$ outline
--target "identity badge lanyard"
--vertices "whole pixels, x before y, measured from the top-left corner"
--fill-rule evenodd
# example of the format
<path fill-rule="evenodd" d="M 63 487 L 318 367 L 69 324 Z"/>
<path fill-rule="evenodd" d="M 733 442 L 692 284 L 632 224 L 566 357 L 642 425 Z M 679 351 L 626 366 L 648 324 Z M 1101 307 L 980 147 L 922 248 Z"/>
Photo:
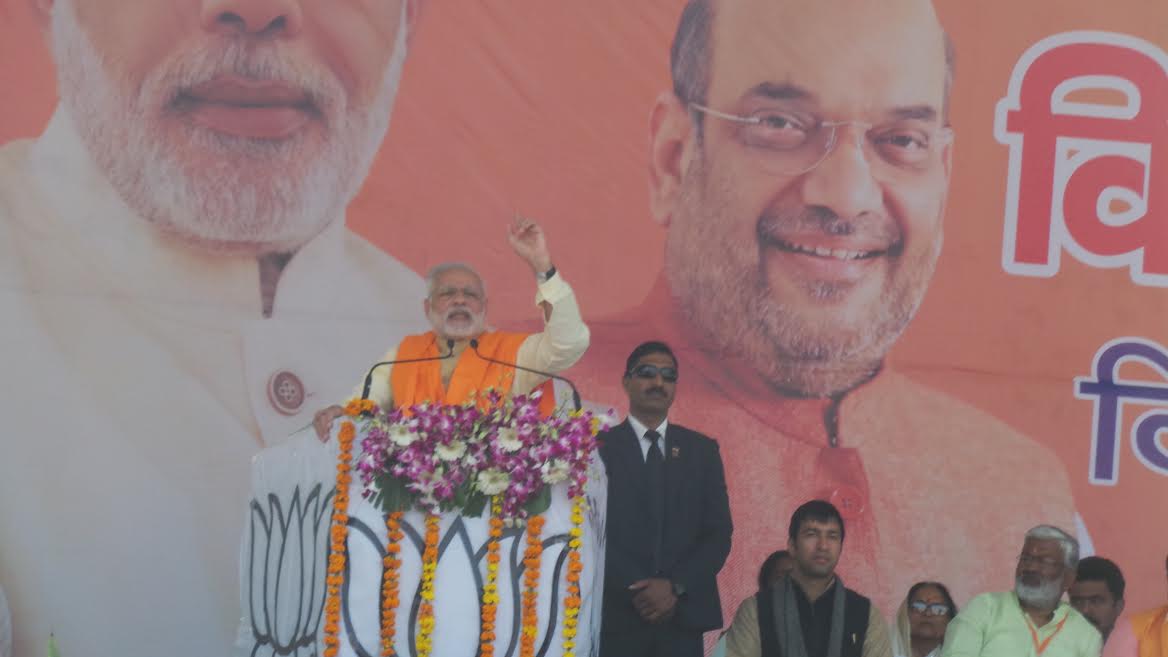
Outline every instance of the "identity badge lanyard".
<path fill-rule="evenodd" d="M 1062 629 L 1068 618 L 1069 614 L 1064 615 L 1064 617 L 1057 625 L 1052 633 L 1044 640 L 1040 642 L 1038 637 L 1038 633 L 1028 615 L 1024 614 L 1031 636 L 1033 645 L 1035 649 L 1036 655 L 1040 657 L 1055 637 Z"/>

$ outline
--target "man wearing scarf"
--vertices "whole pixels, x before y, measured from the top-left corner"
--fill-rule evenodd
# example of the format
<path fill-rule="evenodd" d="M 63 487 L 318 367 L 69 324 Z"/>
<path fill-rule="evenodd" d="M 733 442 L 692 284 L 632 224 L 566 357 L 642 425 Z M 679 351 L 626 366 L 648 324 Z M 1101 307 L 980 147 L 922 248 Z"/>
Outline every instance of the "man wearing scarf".
<path fill-rule="evenodd" d="M 742 603 L 727 633 L 727 657 L 891 657 L 891 647 L 886 627 L 879 611 L 869 599 L 845 586 L 834 571 L 841 555 L 845 531 L 843 519 L 835 506 L 823 500 L 813 500 L 802 505 L 793 513 L 788 532 L 788 548 L 795 562 L 795 569 L 771 589 L 761 591 Z"/>
<path fill-rule="evenodd" d="M 555 409 L 555 398 L 548 377 L 511 366 L 555 374 L 568 368 L 581 357 L 589 345 L 590 333 L 582 319 L 572 289 L 555 270 L 542 228 L 529 218 L 517 217 L 509 227 L 508 240 L 514 252 L 530 266 L 539 284 L 535 302 L 543 311 L 545 330 L 534 334 L 497 331 L 486 326 L 487 299 L 484 281 L 468 264 L 446 263 L 433 267 L 427 276 L 427 295 L 422 308 L 433 329 L 425 334 L 407 336 L 384 356 L 381 361 L 410 361 L 376 368 L 368 395 L 384 408 L 406 407 L 424 403 L 461 404 L 488 390 L 517 395 L 542 391 L 541 411 L 548 415 Z M 337 404 L 318 411 L 313 420 L 319 438 L 327 440 L 331 423 L 344 412 Z"/>

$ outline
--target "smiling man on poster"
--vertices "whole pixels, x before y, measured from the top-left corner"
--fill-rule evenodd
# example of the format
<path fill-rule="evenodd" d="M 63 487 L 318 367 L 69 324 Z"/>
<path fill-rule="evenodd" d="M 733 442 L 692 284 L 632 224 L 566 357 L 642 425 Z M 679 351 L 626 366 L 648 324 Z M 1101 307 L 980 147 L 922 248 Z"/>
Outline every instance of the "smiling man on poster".
<path fill-rule="evenodd" d="M 0 411 L 7 427 L 0 450 L 0 581 L 11 607 L 15 655 L 42 654 L 51 631 L 64 655 L 219 655 L 228 653 L 239 621 L 239 543 L 247 501 L 248 460 L 256 451 L 307 425 L 319 399 L 337 398 L 350 388 L 352 373 L 375 359 L 385 344 L 421 326 L 413 307 L 426 294 L 420 276 L 344 227 L 346 207 L 362 185 L 387 129 L 417 7 L 412 0 L 301 2 L 293 0 L 31 0 L 43 17 L 57 72 L 60 102 L 41 137 L 0 147 Z"/>
<path fill-rule="evenodd" d="M 623 317 L 594 323 L 593 345 L 576 380 L 600 402 L 619 403 L 618 391 L 607 381 L 621 354 L 645 335 L 664 335 L 691 366 L 693 381 L 679 421 L 720 429 L 737 538 L 720 580 L 725 603 L 732 606 L 752 593 L 756 566 L 786 538 L 772 520 L 810 497 L 831 500 L 848 522 L 849 557 L 839 566 L 845 577 L 884 608 L 895 609 L 905 588 L 925 575 L 952 583 L 959 598 L 991 587 L 1004 573 L 969 567 L 969 563 L 1007 563 L 1014 555 L 996 537 L 1043 521 L 1070 526 L 1075 512 L 1064 466 L 1054 454 L 984 412 L 918 383 L 889 367 L 886 356 L 919 308 L 941 252 L 944 210 L 952 168 L 954 132 L 947 119 L 954 53 L 927 0 L 690 1 L 681 17 L 671 52 L 673 89 L 660 95 L 650 117 L 650 206 L 655 220 L 667 228 L 664 273 L 642 307 Z"/>

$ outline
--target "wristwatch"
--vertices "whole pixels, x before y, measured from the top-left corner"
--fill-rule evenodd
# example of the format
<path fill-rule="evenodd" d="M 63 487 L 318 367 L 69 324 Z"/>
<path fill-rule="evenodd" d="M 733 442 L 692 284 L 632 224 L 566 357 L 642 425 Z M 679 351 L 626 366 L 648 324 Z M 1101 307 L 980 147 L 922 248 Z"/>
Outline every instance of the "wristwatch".
<path fill-rule="evenodd" d="M 556 269 L 554 265 L 545 272 L 537 273 L 536 276 L 538 282 L 542 284 L 546 282 L 552 278 L 556 273 Z"/>
<path fill-rule="evenodd" d="M 671 583 L 673 592 L 675 596 L 679 598 L 685 595 L 686 589 L 684 585 L 680 582 L 673 580 Z"/>

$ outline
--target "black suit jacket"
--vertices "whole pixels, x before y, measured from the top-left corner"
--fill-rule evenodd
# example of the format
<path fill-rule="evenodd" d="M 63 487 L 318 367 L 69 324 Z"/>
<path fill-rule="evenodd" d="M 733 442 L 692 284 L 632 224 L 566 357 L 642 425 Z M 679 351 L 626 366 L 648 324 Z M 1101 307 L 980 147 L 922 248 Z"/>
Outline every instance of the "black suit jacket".
<path fill-rule="evenodd" d="M 600 451 L 608 476 L 605 577 L 602 622 L 604 631 L 629 631 L 651 627 L 636 613 L 628 587 L 635 581 L 660 575 L 681 584 L 685 590 L 671 623 L 679 629 L 702 632 L 722 627 L 723 620 L 715 577 L 724 564 L 731 547 L 732 524 L 722 461 L 717 443 L 702 434 L 673 423 L 667 425 L 664 448 L 665 464 L 664 523 L 659 572 L 653 572 L 653 532 L 645 517 L 645 464 L 638 438 L 627 420 L 599 435 Z"/>

